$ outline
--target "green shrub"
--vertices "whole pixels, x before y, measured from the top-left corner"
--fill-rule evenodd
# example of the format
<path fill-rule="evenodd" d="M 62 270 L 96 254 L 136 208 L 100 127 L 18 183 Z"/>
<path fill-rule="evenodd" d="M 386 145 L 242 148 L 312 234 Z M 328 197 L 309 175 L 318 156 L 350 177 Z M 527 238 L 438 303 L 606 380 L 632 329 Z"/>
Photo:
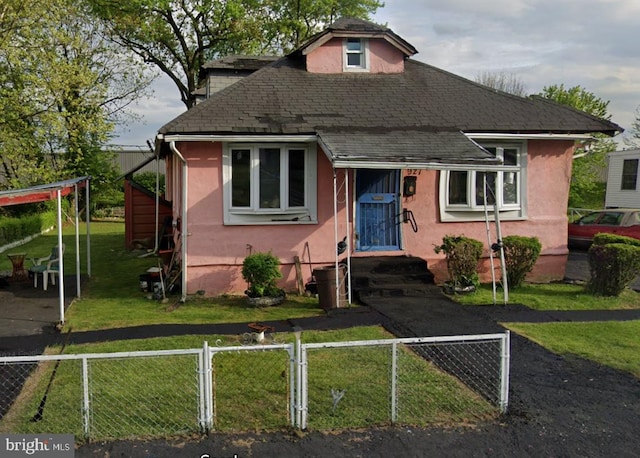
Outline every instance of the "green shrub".
<path fill-rule="evenodd" d="M 12 243 L 30 236 L 41 233 L 44 230 L 56 225 L 57 219 L 57 212 L 53 211 L 15 218 L 4 217 L 0 218 L 0 246 Z"/>
<path fill-rule="evenodd" d="M 504 237 L 503 242 L 507 275 L 507 281 L 510 288 L 516 288 L 524 282 L 526 276 L 533 268 L 540 254 L 542 247 L 538 237 L 528 237 L 512 235 Z"/>
<path fill-rule="evenodd" d="M 152 192 L 155 193 L 156 189 L 156 173 L 152 172 L 141 172 L 133 175 L 133 180 L 140 185 Z M 165 175 L 160 173 L 158 177 L 159 193 L 160 195 L 164 195 L 166 186 L 165 183 Z"/>
<path fill-rule="evenodd" d="M 640 240 L 633 238 L 614 234 L 606 233 L 599 233 L 594 236 L 593 241 L 593 245 L 604 245 L 614 243 L 619 243 L 631 245 L 640 247 Z"/>
<path fill-rule="evenodd" d="M 257 252 L 246 257 L 243 262 L 242 275 L 245 280 L 250 284 L 246 294 L 251 297 L 276 297 L 282 295 L 282 290 L 278 288 L 276 283 L 278 279 L 282 277 L 279 267 L 280 263 L 278 258 L 274 256 L 271 252 L 267 253 Z"/>
<path fill-rule="evenodd" d="M 587 285 L 587 290 L 594 295 L 605 296 L 618 296 L 627 286 L 640 272 L 640 244 L 637 245 L 629 243 L 607 243 L 609 244 L 594 243 L 590 248 L 588 252 L 588 258 L 591 277 Z"/>
<path fill-rule="evenodd" d="M 443 237 L 443 243 L 433 249 L 437 253 L 443 252 L 446 257 L 447 268 L 452 286 L 457 287 L 478 286 L 479 282 L 478 271 L 478 263 L 483 251 L 483 244 L 477 240 L 463 236 L 448 236 Z"/>

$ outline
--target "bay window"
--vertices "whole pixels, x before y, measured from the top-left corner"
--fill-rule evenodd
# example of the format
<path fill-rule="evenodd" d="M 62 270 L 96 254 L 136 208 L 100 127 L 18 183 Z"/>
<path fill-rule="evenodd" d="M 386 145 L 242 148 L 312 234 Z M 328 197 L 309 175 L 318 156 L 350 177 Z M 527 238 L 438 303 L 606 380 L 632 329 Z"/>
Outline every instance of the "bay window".
<path fill-rule="evenodd" d="M 507 217 L 517 218 L 525 216 L 525 207 L 523 202 L 526 162 L 523 144 L 492 144 L 482 146 L 488 151 L 502 160 L 503 164 L 490 171 L 459 170 L 443 171 L 440 178 L 440 199 L 441 217 L 443 221 L 468 220 L 476 220 L 483 216 L 486 203 L 492 213 L 495 204 L 499 211 Z"/>

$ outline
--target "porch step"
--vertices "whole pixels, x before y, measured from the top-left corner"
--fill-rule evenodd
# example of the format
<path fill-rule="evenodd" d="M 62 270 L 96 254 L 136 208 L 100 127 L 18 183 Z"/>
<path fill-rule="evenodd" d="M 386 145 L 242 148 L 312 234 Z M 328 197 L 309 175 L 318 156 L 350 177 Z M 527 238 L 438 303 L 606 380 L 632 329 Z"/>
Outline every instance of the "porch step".
<path fill-rule="evenodd" d="M 351 258 L 351 270 L 352 296 L 357 299 L 374 296 L 393 297 L 418 297 L 425 296 L 434 283 L 434 276 L 429 270 L 424 259 L 402 256 L 392 256 L 388 257 Z"/>

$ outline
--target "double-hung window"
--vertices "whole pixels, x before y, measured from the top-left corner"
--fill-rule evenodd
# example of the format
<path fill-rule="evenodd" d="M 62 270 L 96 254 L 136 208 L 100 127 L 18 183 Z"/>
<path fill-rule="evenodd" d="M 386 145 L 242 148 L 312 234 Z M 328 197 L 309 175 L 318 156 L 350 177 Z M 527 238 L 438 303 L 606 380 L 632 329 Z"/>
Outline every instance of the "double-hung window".
<path fill-rule="evenodd" d="M 315 150 L 307 146 L 271 144 L 257 145 L 243 145 L 228 145 L 223 158 L 225 197 L 225 224 L 308 223 L 317 221 L 316 200 L 316 171 Z"/>
<path fill-rule="evenodd" d="M 366 39 L 356 38 L 346 38 L 343 45 L 344 51 L 344 71 L 367 71 L 369 67 L 368 60 L 368 42 Z"/>
<path fill-rule="evenodd" d="M 503 164 L 490 171 L 458 170 L 445 171 L 441 173 L 440 190 L 441 217 L 443 221 L 472 220 L 482 217 L 486 205 L 491 212 L 497 204 L 497 209 L 507 217 L 515 218 L 524 216 L 525 175 L 526 158 L 523 145 L 519 144 L 495 144 L 482 146 L 488 151 L 502 160 Z"/>

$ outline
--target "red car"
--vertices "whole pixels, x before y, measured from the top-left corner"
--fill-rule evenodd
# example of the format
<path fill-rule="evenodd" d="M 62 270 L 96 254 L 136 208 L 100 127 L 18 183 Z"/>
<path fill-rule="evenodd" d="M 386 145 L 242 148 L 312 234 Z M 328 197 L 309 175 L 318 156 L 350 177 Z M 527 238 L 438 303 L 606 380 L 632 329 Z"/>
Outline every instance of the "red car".
<path fill-rule="evenodd" d="M 586 215 L 574 222 L 568 225 L 568 243 L 569 247 L 588 247 L 592 242 L 594 235 L 598 233 L 609 233 L 631 237 L 640 239 L 640 209 L 612 209 L 593 212 Z"/>

